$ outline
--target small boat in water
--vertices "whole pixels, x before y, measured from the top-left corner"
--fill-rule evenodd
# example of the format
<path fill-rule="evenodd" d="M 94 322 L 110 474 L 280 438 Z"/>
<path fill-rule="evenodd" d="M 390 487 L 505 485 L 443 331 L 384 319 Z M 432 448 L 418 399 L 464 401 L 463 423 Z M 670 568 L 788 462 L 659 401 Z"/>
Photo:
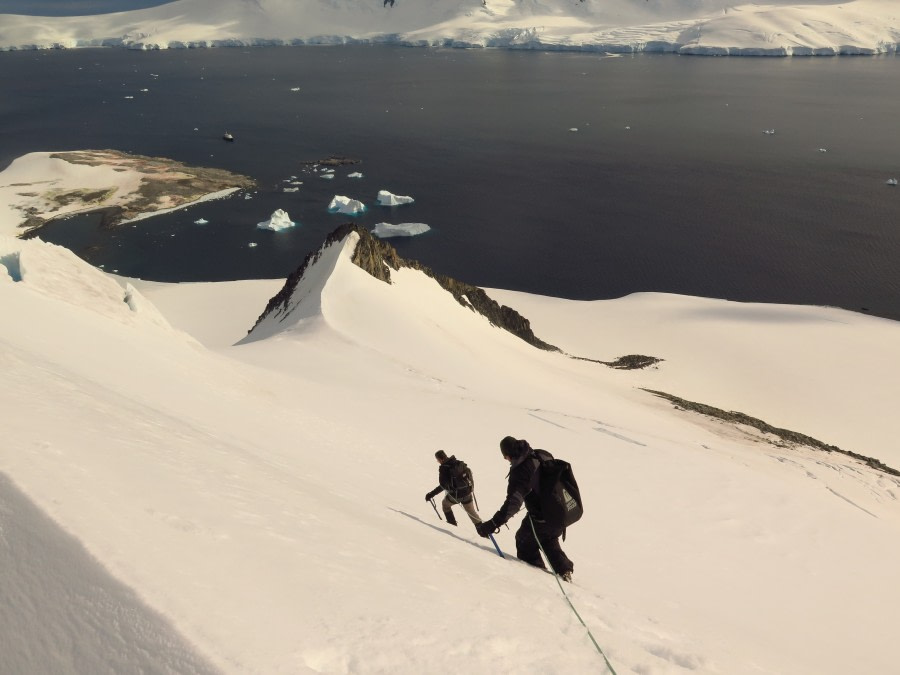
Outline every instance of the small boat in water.
<path fill-rule="evenodd" d="M 222 139 L 228 142 L 233 142 L 234 138 L 232 134 L 228 132 L 225 132 Z"/>

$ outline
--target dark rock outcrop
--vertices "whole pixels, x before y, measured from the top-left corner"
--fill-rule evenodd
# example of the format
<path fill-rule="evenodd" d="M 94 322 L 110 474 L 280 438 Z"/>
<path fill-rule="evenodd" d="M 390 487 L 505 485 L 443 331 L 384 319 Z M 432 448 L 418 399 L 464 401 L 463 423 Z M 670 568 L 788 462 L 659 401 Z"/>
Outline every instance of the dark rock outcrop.
<path fill-rule="evenodd" d="M 890 475 L 900 476 L 900 471 L 893 468 L 874 458 L 848 451 L 806 435 L 786 429 L 774 427 L 763 421 L 740 412 L 732 411 L 727 411 L 705 404 L 689 401 L 664 392 L 648 389 L 643 389 L 649 393 L 669 401 L 677 408 L 695 412 L 736 425 L 743 425 L 754 428 L 763 433 L 777 437 L 780 441 L 777 445 L 799 445 L 822 451 L 840 453 L 856 459 L 877 470 Z"/>
<path fill-rule="evenodd" d="M 343 240 L 353 232 L 357 233 L 360 239 L 352 256 L 352 262 L 374 277 L 386 283 L 391 283 L 391 270 L 397 271 L 402 268 L 411 268 L 419 271 L 433 279 L 453 296 L 461 305 L 486 317 L 492 324 L 509 332 L 537 348 L 550 351 L 561 351 L 556 347 L 541 340 L 534 335 L 529 321 L 513 309 L 491 299 L 483 289 L 434 272 L 417 261 L 403 259 L 391 245 L 373 236 L 368 230 L 353 223 L 348 223 L 339 227 L 327 237 L 321 249 L 308 255 L 299 268 L 289 275 L 283 288 L 269 302 L 254 326 L 270 314 L 283 315 L 289 310 L 290 298 L 308 268 L 316 262 L 326 248 Z"/>

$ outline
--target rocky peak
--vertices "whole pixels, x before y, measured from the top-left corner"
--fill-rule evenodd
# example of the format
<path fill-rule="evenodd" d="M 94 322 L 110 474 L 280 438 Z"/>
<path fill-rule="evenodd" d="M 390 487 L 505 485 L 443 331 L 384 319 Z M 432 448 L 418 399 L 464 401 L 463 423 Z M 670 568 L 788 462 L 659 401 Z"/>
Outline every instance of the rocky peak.
<path fill-rule="evenodd" d="M 437 281 L 440 286 L 452 294 L 461 305 L 486 317 L 492 324 L 505 330 L 534 346 L 545 350 L 560 351 L 558 348 L 541 340 L 534 335 L 529 321 L 513 309 L 491 299 L 483 289 L 434 272 L 417 261 L 403 259 L 391 245 L 373 236 L 367 229 L 353 223 L 348 223 L 340 226 L 327 236 L 323 245 L 318 251 L 309 254 L 300 266 L 287 277 L 284 287 L 269 302 L 254 326 L 271 314 L 279 315 L 288 312 L 292 294 L 308 269 L 317 262 L 327 248 L 346 239 L 354 231 L 360 238 L 352 256 L 352 262 L 378 280 L 391 284 L 391 272 L 405 267 L 417 270 Z"/>

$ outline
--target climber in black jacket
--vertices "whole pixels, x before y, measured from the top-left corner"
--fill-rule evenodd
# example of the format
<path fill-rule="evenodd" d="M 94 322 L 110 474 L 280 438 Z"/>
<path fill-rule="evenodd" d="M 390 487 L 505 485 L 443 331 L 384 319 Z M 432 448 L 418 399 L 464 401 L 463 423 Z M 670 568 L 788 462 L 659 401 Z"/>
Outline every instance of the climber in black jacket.
<path fill-rule="evenodd" d="M 431 491 L 425 495 L 425 500 L 429 501 L 443 490 L 447 492 L 441 503 L 444 514 L 448 523 L 455 526 L 457 522 L 452 511 L 452 506 L 461 503 L 475 526 L 482 522 L 474 504 L 474 482 L 466 464 L 452 455 L 448 457 L 444 450 L 439 450 L 434 454 L 439 466 L 439 485 Z"/>
<path fill-rule="evenodd" d="M 565 528 L 547 523 L 543 517 L 538 491 L 540 459 L 552 459 L 552 455 L 544 450 L 531 448 L 527 441 L 507 436 L 500 443 L 501 454 L 511 463 L 506 499 L 493 517 L 475 527 L 479 535 L 486 537 L 495 532 L 518 512 L 524 503 L 527 515 L 517 531 L 515 537 L 518 559 L 546 570 L 540 551 L 542 547 L 554 571 L 566 581 L 571 581 L 574 566 L 560 546 L 559 539 Z"/>

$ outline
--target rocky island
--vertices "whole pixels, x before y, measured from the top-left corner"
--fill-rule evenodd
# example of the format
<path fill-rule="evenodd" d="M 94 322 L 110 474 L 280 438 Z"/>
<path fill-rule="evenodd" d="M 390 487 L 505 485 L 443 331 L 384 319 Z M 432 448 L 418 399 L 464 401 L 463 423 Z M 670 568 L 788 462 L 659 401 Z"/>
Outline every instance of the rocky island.
<path fill-rule="evenodd" d="M 187 206 L 198 202 L 225 196 L 237 190 L 251 188 L 255 184 L 251 178 L 221 169 L 189 166 L 175 160 L 137 155 L 107 149 L 44 153 L 31 153 L 16 160 L 0 174 L 0 203 L 6 206 L 6 213 L 0 212 L 0 232 L 20 236 L 31 234 L 51 221 L 81 213 L 98 212 L 103 213 L 102 226 L 108 227 Z"/>

